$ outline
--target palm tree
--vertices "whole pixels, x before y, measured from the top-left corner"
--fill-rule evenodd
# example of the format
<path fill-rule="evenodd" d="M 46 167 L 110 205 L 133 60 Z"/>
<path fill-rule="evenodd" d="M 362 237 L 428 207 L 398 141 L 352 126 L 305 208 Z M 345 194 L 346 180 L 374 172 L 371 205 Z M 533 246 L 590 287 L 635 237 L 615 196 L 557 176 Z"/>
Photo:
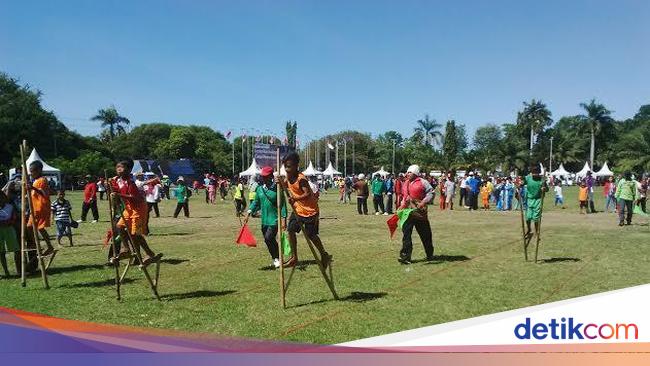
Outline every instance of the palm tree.
<path fill-rule="evenodd" d="M 529 159 L 532 159 L 532 153 L 535 134 L 539 134 L 544 128 L 552 123 L 551 113 L 543 102 L 540 100 L 533 99 L 529 102 L 523 102 L 524 107 L 523 111 L 518 112 L 517 121 L 517 125 L 530 130 Z"/>
<path fill-rule="evenodd" d="M 416 128 L 416 132 L 422 132 L 424 136 L 424 140 L 426 145 L 430 146 L 435 142 L 439 142 L 442 138 L 442 134 L 440 130 L 442 128 L 442 124 L 438 123 L 435 119 L 431 119 L 427 113 L 424 118 L 417 121 L 418 127 Z"/>
<path fill-rule="evenodd" d="M 98 110 L 98 114 L 91 118 L 92 121 L 102 121 L 101 127 L 109 127 L 109 133 L 111 140 L 117 135 L 115 134 L 121 134 L 125 132 L 125 129 L 123 125 L 127 125 L 130 124 L 130 120 L 127 118 L 120 115 L 114 106 L 112 106 L 106 109 L 102 109 Z"/>
<path fill-rule="evenodd" d="M 590 165 L 593 170 L 595 150 L 595 140 L 596 136 L 601 130 L 604 125 L 612 123 L 614 121 L 611 115 L 611 111 L 606 108 L 603 104 L 597 103 L 595 99 L 592 99 L 588 104 L 584 103 L 580 103 L 580 107 L 584 109 L 587 113 L 587 115 L 582 117 L 586 126 L 589 128 L 591 141 L 590 144 Z"/>

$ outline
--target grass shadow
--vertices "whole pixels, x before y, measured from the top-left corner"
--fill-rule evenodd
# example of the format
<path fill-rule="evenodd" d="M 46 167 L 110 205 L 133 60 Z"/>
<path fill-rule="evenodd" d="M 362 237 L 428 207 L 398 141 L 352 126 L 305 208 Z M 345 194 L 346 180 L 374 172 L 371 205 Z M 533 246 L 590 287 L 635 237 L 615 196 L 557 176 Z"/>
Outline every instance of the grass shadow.
<path fill-rule="evenodd" d="M 148 235 L 151 236 L 157 236 L 161 237 L 170 236 L 185 236 L 192 235 L 192 233 L 186 232 L 175 232 L 173 233 L 152 233 Z"/>
<path fill-rule="evenodd" d="M 187 259 L 168 258 L 167 259 L 163 259 L 162 258 L 161 263 L 163 263 L 171 265 L 177 265 L 181 263 L 188 262 L 190 261 Z"/>
<path fill-rule="evenodd" d="M 387 292 L 370 293 L 364 292 L 352 291 L 349 295 L 341 298 L 340 297 L 338 301 L 344 301 L 350 302 L 361 303 L 378 299 L 387 296 Z M 293 306 L 289 306 L 286 308 L 299 308 L 305 306 L 325 303 L 330 302 L 338 300 L 331 298 L 326 299 L 318 300 L 315 301 L 299 304 Z"/>
<path fill-rule="evenodd" d="M 195 291 L 185 293 L 169 294 L 162 295 L 161 298 L 169 301 L 178 300 L 197 298 L 201 298 L 223 296 L 237 292 L 234 290 L 215 291 L 203 290 Z"/>
<path fill-rule="evenodd" d="M 92 269 L 96 270 L 97 269 L 103 269 L 106 267 L 102 264 L 93 264 L 91 265 L 74 265 L 66 267 L 55 267 L 57 266 L 51 268 L 47 270 L 48 275 L 81 271 Z M 39 275 L 38 269 L 35 273 L 35 275 Z M 52 263 L 54 265 L 57 263 Z M 55 261 L 56 262 L 56 258 Z"/>
<path fill-rule="evenodd" d="M 428 265 L 433 264 L 438 264 L 446 262 L 451 262 L 466 261 L 472 259 L 464 255 L 439 255 L 434 257 L 432 261 L 427 261 L 426 259 L 416 260 L 411 262 L 413 263 L 424 262 Z"/>
<path fill-rule="evenodd" d="M 582 260 L 580 258 L 564 257 L 553 257 L 555 258 L 544 259 L 539 262 L 544 263 L 549 263 L 568 262 L 578 262 Z"/>
<path fill-rule="evenodd" d="M 62 288 L 94 288 L 110 286 L 115 286 L 115 278 L 110 278 L 108 279 L 99 281 L 95 281 L 86 283 L 80 283 L 69 285 L 64 285 L 58 287 Z M 122 280 L 122 284 L 135 282 L 135 280 L 130 278 L 126 278 Z"/>

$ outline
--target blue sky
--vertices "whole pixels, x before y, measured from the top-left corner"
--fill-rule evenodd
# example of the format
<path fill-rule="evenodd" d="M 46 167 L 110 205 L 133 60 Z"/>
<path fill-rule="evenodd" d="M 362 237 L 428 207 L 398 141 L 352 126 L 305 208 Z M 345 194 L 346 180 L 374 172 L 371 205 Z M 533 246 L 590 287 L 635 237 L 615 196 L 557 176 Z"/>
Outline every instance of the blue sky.
<path fill-rule="evenodd" d="M 98 134 L 99 127 L 88 119 L 100 108 L 113 104 L 135 123 L 158 122 L 207 124 L 220 131 L 254 129 L 280 134 L 287 118 L 299 121 L 299 136 L 306 139 L 349 128 L 376 134 L 391 129 L 410 135 L 417 119 L 427 113 L 441 122 L 451 118 L 467 125 L 470 132 L 481 124 L 512 122 L 523 101 L 538 97 L 548 104 L 555 118 L 580 113 L 578 103 L 595 97 L 613 111 L 616 118 L 631 117 L 641 104 L 650 104 L 650 1 L 326 1 L 0 1 L 0 69 L 44 92 L 44 104 L 71 128 L 83 134 Z"/>

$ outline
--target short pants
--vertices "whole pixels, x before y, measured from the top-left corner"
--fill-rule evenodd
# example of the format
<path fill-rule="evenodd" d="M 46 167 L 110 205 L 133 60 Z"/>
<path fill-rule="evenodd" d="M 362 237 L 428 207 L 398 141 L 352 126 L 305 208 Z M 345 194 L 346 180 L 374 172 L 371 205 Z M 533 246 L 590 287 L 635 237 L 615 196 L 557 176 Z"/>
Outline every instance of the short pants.
<path fill-rule="evenodd" d="M 288 231 L 298 233 L 301 231 L 301 226 L 309 238 L 313 237 L 319 234 L 319 216 L 318 214 L 308 217 L 299 216 L 294 213 L 292 213 L 289 218 L 287 226 Z"/>

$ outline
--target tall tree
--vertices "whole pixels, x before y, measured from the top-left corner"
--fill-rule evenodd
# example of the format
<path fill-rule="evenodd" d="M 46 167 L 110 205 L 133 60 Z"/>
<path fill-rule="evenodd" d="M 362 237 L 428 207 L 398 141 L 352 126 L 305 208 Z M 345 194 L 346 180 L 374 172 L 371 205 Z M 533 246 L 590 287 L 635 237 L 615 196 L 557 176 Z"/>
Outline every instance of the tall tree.
<path fill-rule="evenodd" d="M 297 123 L 298 122 L 290 120 L 286 122 L 285 128 L 288 145 L 293 149 L 295 150 L 296 148 L 297 126 Z"/>
<path fill-rule="evenodd" d="M 541 132 L 546 127 L 550 125 L 553 121 L 551 117 L 551 113 L 545 104 L 540 100 L 533 99 L 529 102 L 523 102 L 524 109 L 518 113 L 517 120 L 517 125 L 530 131 L 529 160 L 533 159 L 532 158 L 535 135 Z"/>
<path fill-rule="evenodd" d="M 423 133 L 426 146 L 431 146 L 435 143 L 440 141 L 442 137 L 442 134 L 440 130 L 442 128 L 442 124 L 438 123 L 435 119 L 431 119 L 427 113 L 423 119 L 418 120 L 417 123 L 416 131 L 420 131 Z"/>
<path fill-rule="evenodd" d="M 125 126 L 130 124 L 130 120 L 125 117 L 120 115 L 114 106 L 110 106 L 109 108 L 103 109 L 98 110 L 98 114 L 91 118 L 92 121 L 101 121 L 101 127 L 108 127 L 109 134 L 110 140 L 113 140 L 117 134 L 123 134 L 125 131 Z"/>
<path fill-rule="evenodd" d="M 456 122 L 454 120 L 450 120 L 446 123 L 443 146 L 442 148 L 445 164 L 445 169 L 449 169 L 456 160 L 458 156 L 459 150 Z"/>
<path fill-rule="evenodd" d="M 591 169 L 594 169 L 595 141 L 596 137 L 606 125 L 611 125 L 614 121 L 611 115 L 611 111 L 606 108 L 603 104 L 597 103 L 595 99 L 593 99 L 588 103 L 580 103 L 580 107 L 584 109 L 587 114 L 582 116 L 585 122 L 585 126 L 589 129 L 590 135 L 590 154 L 589 156 Z"/>

